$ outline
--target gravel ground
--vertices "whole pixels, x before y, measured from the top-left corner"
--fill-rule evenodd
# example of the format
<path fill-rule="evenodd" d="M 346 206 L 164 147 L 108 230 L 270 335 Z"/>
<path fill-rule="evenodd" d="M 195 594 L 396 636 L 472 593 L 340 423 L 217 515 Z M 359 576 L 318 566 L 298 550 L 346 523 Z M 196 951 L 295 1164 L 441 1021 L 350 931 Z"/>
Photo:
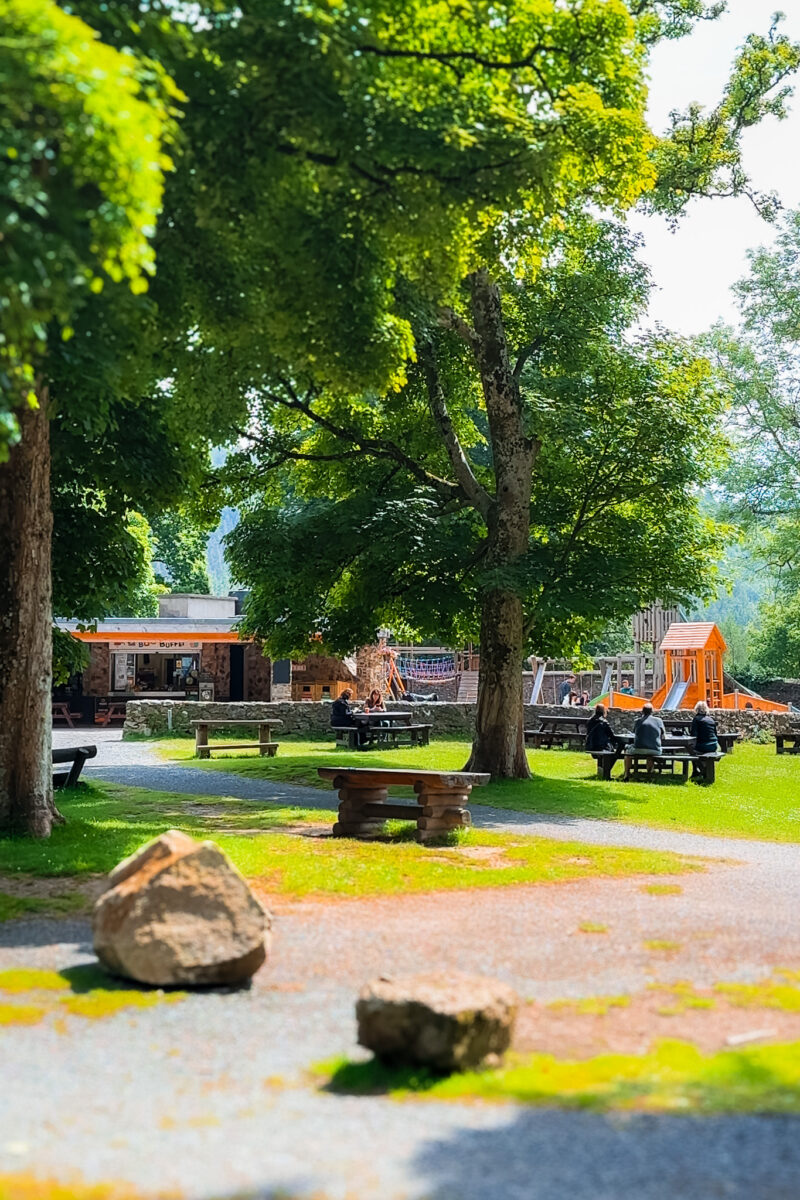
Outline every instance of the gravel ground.
<path fill-rule="evenodd" d="M 674 849 L 719 858 L 704 873 L 681 877 L 682 895 L 654 896 L 641 892 L 641 880 L 590 880 L 563 885 L 356 901 L 277 903 L 273 957 L 248 991 L 194 994 L 183 1001 L 95 1021 L 68 1018 L 62 1033 L 49 1023 L 0 1029 L 0 1073 L 14 1085 L 0 1089 L 0 1172 L 30 1171 L 65 1179 L 78 1170 L 89 1180 L 127 1180 L 146 1191 L 176 1189 L 192 1200 L 253 1195 L 268 1200 L 288 1195 L 318 1200 L 688 1200 L 795 1200 L 800 1193 L 800 1118 L 624 1116 L 498 1106 L 335 1096 L 316 1090 L 304 1073 L 313 1062 L 356 1052 L 352 1002 L 359 984 L 374 974 L 421 969 L 435 963 L 499 976 L 538 1000 L 639 989 L 650 980 L 689 977 L 699 986 L 724 978 L 755 979 L 777 964 L 800 966 L 800 881 L 797 847 L 702 837 L 605 822 L 553 820 L 479 807 L 475 823 L 576 840 Z M 279 800 L 330 809 L 332 794 L 162 763 L 145 743 L 122 743 L 117 730 L 90 731 L 101 750 L 91 772 L 99 777 L 158 789 Z M 57 969 L 93 960 L 86 922 L 33 919 L 0 924 L 0 968 L 25 964 Z M 642 944 L 658 937 L 680 942 L 679 953 L 659 957 Z M 576 932 L 581 919 L 607 923 L 609 935 L 595 938 Z M 82 731 L 58 730 L 57 742 L 75 745 Z M 753 1026 L 768 1022 L 753 1012 Z"/>

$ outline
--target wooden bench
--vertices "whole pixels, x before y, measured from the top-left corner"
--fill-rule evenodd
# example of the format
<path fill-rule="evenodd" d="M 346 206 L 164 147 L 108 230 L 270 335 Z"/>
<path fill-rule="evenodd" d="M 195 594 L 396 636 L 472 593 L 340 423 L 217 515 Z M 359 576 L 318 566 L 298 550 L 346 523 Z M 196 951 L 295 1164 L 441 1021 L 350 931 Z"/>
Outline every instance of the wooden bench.
<path fill-rule="evenodd" d="M 585 747 L 586 736 L 585 732 L 570 731 L 565 729 L 543 730 L 524 730 L 525 743 L 535 748 L 551 748 L 555 745 L 565 745 L 582 749 Z"/>
<path fill-rule="evenodd" d="M 190 723 L 196 730 L 195 756 L 201 759 L 209 759 L 213 750 L 233 750 L 257 748 L 261 756 L 275 756 L 280 743 L 272 741 L 270 731 L 272 727 L 281 725 L 282 721 L 274 719 L 266 720 L 257 719 L 249 720 L 223 718 L 210 720 L 197 720 Z M 249 743 L 243 742 L 210 746 L 208 740 L 209 727 L 258 726 L 258 741 Z"/>
<path fill-rule="evenodd" d="M 393 748 L 404 746 L 429 745 L 431 724 L 396 724 L 383 726 L 378 724 L 365 725 L 360 723 L 356 726 L 331 726 L 332 730 L 336 733 L 336 745 L 350 749 L 367 749 L 371 747 L 389 746 Z"/>
<path fill-rule="evenodd" d="M 339 793 L 338 820 L 333 828 L 333 836 L 365 839 L 381 835 L 387 818 L 415 821 L 417 826 L 416 841 L 423 843 L 440 838 L 453 828 L 468 826 L 471 822 L 468 804 L 472 787 L 489 783 L 490 776 L 486 774 L 405 769 L 344 768 L 333 766 L 317 768 L 321 779 L 330 780 Z M 393 786 L 411 786 L 417 794 L 417 803 L 389 802 L 388 788 Z"/>
<path fill-rule="evenodd" d="M 775 737 L 777 754 L 796 754 L 800 753 L 800 730 L 776 732 Z M 787 742 L 791 742 L 791 746 L 786 745 Z"/>
<path fill-rule="evenodd" d="M 672 775 L 676 764 L 682 767 L 682 779 L 688 779 L 690 765 L 694 765 L 705 782 L 714 783 L 716 764 L 725 756 L 722 752 L 698 755 L 690 752 L 671 752 L 667 751 L 658 756 L 639 754 L 620 755 L 626 760 L 626 767 L 630 764 L 631 772 L 629 777 L 635 778 L 640 777 L 652 778 L 655 773 L 661 775 L 668 769 Z M 603 778 L 610 778 L 612 763 L 608 767 L 608 774 L 603 774 Z M 598 774 L 602 774 L 600 762 L 598 764 Z"/>
<path fill-rule="evenodd" d="M 97 755 L 97 748 L 94 744 L 85 746 L 68 748 L 53 748 L 52 753 L 52 762 L 54 766 L 67 763 L 71 764 L 69 772 L 53 772 L 53 778 L 54 788 L 74 787 L 78 781 L 85 762 Z"/>

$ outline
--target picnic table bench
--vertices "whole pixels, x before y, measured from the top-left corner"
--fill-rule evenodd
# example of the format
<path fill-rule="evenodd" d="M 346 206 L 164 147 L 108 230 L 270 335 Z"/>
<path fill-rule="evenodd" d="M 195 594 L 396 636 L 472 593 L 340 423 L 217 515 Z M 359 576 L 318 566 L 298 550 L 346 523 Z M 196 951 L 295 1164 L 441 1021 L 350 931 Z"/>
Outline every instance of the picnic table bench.
<path fill-rule="evenodd" d="M 69 763 L 71 764 L 69 771 L 53 772 L 53 785 L 57 788 L 76 786 L 86 760 L 97 755 L 97 745 L 86 745 L 86 746 L 67 748 L 52 748 L 52 762 L 53 766 Z"/>
<path fill-rule="evenodd" d="M 272 727 L 281 725 L 283 721 L 276 719 L 239 719 L 221 718 L 215 719 L 194 720 L 189 723 L 196 729 L 195 756 L 201 759 L 209 759 L 212 751 L 257 748 L 261 756 L 274 756 L 280 744 L 271 740 L 270 732 Z M 208 740 L 209 727 L 258 726 L 258 741 L 249 743 L 243 742 L 210 746 Z"/>
<path fill-rule="evenodd" d="M 775 733 L 776 749 L 776 754 L 795 754 L 800 753 L 800 729 L 786 730 Z M 792 745 L 785 745 L 788 741 Z"/>
<path fill-rule="evenodd" d="M 377 836 L 382 832 L 385 821 L 390 818 L 416 821 L 418 842 L 424 843 L 441 837 L 453 828 L 468 826 L 471 822 L 468 804 L 472 787 L 489 783 L 490 774 L 405 769 L 343 768 L 333 766 L 318 768 L 319 777 L 330 781 L 339 792 L 338 820 L 333 827 L 333 836 L 364 838 Z M 389 801 L 388 788 L 394 786 L 411 786 L 417 794 L 417 803 Z"/>
<path fill-rule="evenodd" d="M 61 701 L 53 701 L 51 711 L 52 721 L 60 720 L 64 720 L 69 728 L 74 728 L 74 723 L 73 718 L 80 718 L 83 714 L 70 711 L 70 703 Z"/>
<path fill-rule="evenodd" d="M 635 753 L 627 756 L 619 747 L 613 750 L 591 752 L 597 764 L 598 777 L 610 780 L 613 767 L 621 758 L 629 758 L 631 767 L 631 775 L 635 778 L 643 775 L 650 779 L 654 773 L 661 775 L 668 769 L 670 774 L 674 774 L 674 765 L 680 765 L 682 769 L 682 778 L 687 780 L 690 765 L 695 765 L 705 782 L 712 784 L 715 780 L 716 763 L 724 757 L 724 753 L 720 752 L 697 755 L 687 749 L 679 748 L 670 749 L 665 746 L 662 755 L 656 756 Z"/>
<path fill-rule="evenodd" d="M 349 749 L 365 749 L 378 746 L 397 747 L 407 745 L 429 745 L 431 724 L 413 723 L 413 713 L 399 710 L 389 710 L 373 712 L 357 712 L 352 714 L 355 725 L 331 726 L 336 734 L 336 746 L 345 746 Z"/>
<path fill-rule="evenodd" d="M 124 721 L 126 717 L 126 701 L 113 701 L 109 701 L 106 708 L 98 708 L 95 713 L 95 723 L 103 726 L 107 726 L 111 720 L 121 719 Z"/>
<path fill-rule="evenodd" d="M 582 749 L 585 742 L 586 728 L 592 715 L 592 711 L 588 712 L 582 707 L 580 713 L 564 714 L 553 716 L 541 716 L 538 730 L 524 730 L 525 741 L 535 748 L 552 748 L 554 744 L 565 745 L 579 745 Z"/>

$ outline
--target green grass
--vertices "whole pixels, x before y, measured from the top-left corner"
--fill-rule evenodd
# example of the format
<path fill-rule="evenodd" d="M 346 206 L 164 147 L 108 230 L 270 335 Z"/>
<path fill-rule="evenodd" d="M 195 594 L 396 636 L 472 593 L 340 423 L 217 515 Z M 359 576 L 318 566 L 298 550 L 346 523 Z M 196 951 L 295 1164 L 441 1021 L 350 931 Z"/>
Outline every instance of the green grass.
<path fill-rule="evenodd" d="M 597 876 L 670 875 L 703 868 L 700 864 L 669 853 L 584 845 L 523 836 L 464 830 L 448 846 L 421 846 L 409 839 L 410 825 L 392 822 L 386 841 L 363 842 L 346 839 L 289 836 L 280 829 L 314 820 L 333 824 L 334 812 L 304 810 L 228 798 L 184 796 L 106 784 L 102 786 L 91 784 L 61 795 L 60 804 L 67 819 L 46 841 L 0 838 L 0 869 L 44 876 L 78 876 L 107 872 L 144 842 L 175 826 L 198 838 L 213 838 L 247 877 L 258 881 L 266 890 L 293 896 L 356 896 L 548 883 Z M 473 857 L 469 851 L 479 846 L 488 851 Z"/>
<path fill-rule="evenodd" d="M 0 923 L 26 915 L 62 915 L 80 911 L 86 907 L 86 899 L 78 893 L 55 895 L 48 897 L 21 897 L 0 891 Z"/>
<path fill-rule="evenodd" d="M 37 1024 L 50 1015 L 61 1021 L 68 1016 L 95 1019 L 111 1016 L 122 1010 L 148 1008 L 161 1003 L 171 1003 L 184 999 L 185 993 L 177 991 L 166 992 L 152 988 L 132 988 L 129 984 L 111 978 L 97 966 L 92 964 L 59 971 L 17 968 L 0 971 L 0 1025 Z"/>
<path fill-rule="evenodd" d="M 505 1065 L 495 1069 L 438 1077 L 420 1068 L 390 1068 L 375 1060 L 356 1063 L 342 1060 L 317 1067 L 330 1091 L 363 1094 L 386 1094 L 399 1099 L 423 1098 L 450 1101 L 474 1099 L 602 1110 L 643 1110 L 688 1113 L 780 1113 L 800 1111 L 800 1042 L 718 1052 L 706 1055 L 686 1042 L 664 1040 L 642 1055 L 603 1054 L 584 1060 L 563 1060 L 547 1054 L 509 1055 Z"/>
<path fill-rule="evenodd" d="M 681 781 L 679 777 L 621 783 L 618 766 L 611 781 L 596 779 L 594 762 L 587 754 L 558 750 L 532 750 L 527 753 L 535 777 L 529 781 L 502 781 L 473 790 L 473 802 L 522 811 L 615 820 L 710 834 L 800 842 L 800 765 L 793 755 L 776 756 L 773 745 L 744 743 L 718 764 L 716 784 L 709 786 Z M 412 766 L 431 769 L 460 769 L 467 760 L 469 747 L 465 741 L 437 740 L 425 747 L 359 753 L 336 749 L 330 741 L 303 741 L 283 737 L 277 757 L 269 759 L 247 752 L 196 763 L 207 769 L 323 787 L 315 769 L 320 765 L 395 767 Z M 193 741 L 173 739 L 159 743 L 159 751 L 165 758 L 185 760 L 193 757 Z"/>

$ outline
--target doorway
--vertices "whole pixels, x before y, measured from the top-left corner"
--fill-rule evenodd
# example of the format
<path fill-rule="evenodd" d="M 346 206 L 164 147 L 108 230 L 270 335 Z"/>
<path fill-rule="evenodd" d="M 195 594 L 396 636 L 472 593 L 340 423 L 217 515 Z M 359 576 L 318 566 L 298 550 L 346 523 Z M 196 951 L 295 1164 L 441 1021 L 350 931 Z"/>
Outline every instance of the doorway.
<path fill-rule="evenodd" d="M 244 646 L 233 644 L 230 648 L 230 701 L 242 701 L 244 697 Z"/>

